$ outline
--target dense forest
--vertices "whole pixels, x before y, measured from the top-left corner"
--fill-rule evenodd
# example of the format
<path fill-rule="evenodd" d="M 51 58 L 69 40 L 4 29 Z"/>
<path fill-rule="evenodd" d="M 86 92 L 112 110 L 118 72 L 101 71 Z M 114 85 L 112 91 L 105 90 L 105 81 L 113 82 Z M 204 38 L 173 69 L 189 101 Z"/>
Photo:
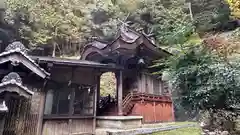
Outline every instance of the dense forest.
<path fill-rule="evenodd" d="M 114 37 L 118 28 L 122 23 L 126 23 L 131 27 L 138 31 L 143 31 L 148 34 L 154 34 L 158 44 L 162 47 L 169 49 L 179 49 L 179 44 L 183 44 L 192 37 L 204 36 L 207 33 L 214 31 L 220 31 L 227 28 L 227 23 L 231 21 L 229 4 L 223 0 L 147 0 L 80 0 L 44 0 L 40 1 L 36 0 L 6 0 L 7 6 L 5 17 L 5 22 L 8 26 L 12 26 L 14 34 L 16 39 L 20 39 L 32 49 L 35 49 L 39 47 L 48 48 L 52 50 L 48 55 L 58 56 L 67 55 L 78 55 L 84 45 L 93 39 L 101 39 L 107 41 L 111 41 Z M 234 3 L 234 1 L 229 1 L 233 12 L 237 11 L 237 7 Z M 235 27 L 235 22 L 232 22 L 233 27 Z"/>
<path fill-rule="evenodd" d="M 167 59 L 157 61 L 153 66 L 164 67 L 161 71 L 156 72 L 160 77 L 167 76 L 170 88 L 180 96 L 176 101 L 176 109 L 183 108 L 189 112 L 198 112 L 207 113 L 211 121 L 205 125 L 211 126 L 211 130 L 225 130 L 224 126 L 221 122 L 227 120 L 233 122 L 237 115 L 233 110 L 240 107 L 240 70 L 239 61 L 240 29 L 238 28 L 240 25 L 240 0 L 40 0 L 6 0 L 6 11 L 4 15 L 1 15 L 1 29 L 8 29 L 15 40 L 20 40 L 29 47 L 30 50 L 35 50 L 42 47 L 44 51 L 48 50 L 45 55 L 58 56 L 56 57 L 79 56 L 83 46 L 94 39 L 100 39 L 109 42 L 113 40 L 120 25 L 124 24 L 135 30 L 154 35 L 158 46 L 171 52 L 173 56 Z M 105 89 L 112 89 L 109 80 Z M 235 132 L 235 128 L 228 128 L 228 132 Z M 222 119 L 216 121 L 221 115 Z M 108 80 L 108 77 L 103 80 Z"/>

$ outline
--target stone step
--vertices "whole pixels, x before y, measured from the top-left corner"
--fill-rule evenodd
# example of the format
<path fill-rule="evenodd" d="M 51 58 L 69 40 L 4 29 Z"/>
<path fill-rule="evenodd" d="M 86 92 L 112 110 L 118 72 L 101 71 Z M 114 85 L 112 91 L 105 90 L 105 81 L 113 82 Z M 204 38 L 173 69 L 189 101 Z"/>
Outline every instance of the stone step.
<path fill-rule="evenodd" d="M 97 122 L 97 127 L 101 128 L 105 128 L 120 129 L 121 129 L 138 128 L 142 126 L 142 121 L 143 117 L 141 116 L 99 116 L 96 118 Z"/>

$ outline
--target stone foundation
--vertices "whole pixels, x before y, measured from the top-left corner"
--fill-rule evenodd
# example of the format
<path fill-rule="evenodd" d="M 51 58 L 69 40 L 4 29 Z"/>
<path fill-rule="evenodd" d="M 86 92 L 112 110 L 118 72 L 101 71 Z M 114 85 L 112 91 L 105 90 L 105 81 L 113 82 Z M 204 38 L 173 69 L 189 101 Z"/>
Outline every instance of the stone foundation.
<path fill-rule="evenodd" d="M 97 127 L 100 128 L 108 128 L 119 129 L 123 129 L 140 128 L 142 125 L 142 121 L 143 117 L 141 116 L 101 116 L 97 117 Z"/>

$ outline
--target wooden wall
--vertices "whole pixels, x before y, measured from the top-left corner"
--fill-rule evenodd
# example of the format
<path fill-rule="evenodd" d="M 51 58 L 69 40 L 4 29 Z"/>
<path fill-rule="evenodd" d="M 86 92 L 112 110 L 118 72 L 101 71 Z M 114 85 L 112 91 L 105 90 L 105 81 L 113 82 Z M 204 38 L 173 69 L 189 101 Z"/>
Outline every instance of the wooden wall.
<path fill-rule="evenodd" d="M 95 119 L 77 119 L 71 120 L 72 119 L 68 120 L 44 120 L 43 125 L 43 130 L 42 135 L 71 135 L 75 133 L 94 133 L 93 120 Z"/>
<path fill-rule="evenodd" d="M 91 97 L 94 102 L 89 102 L 93 107 L 95 109 L 90 111 L 94 111 L 94 115 L 90 118 L 53 118 L 49 119 L 49 118 L 43 120 L 42 133 L 42 135 L 71 135 L 74 133 L 94 133 L 95 131 L 95 121 L 96 113 L 95 115 L 96 104 L 94 100 L 95 100 L 96 96 L 96 89 L 95 91 L 92 97 Z M 62 83 L 68 85 L 69 81 L 70 82 L 74 84 L 85 85 L 91 85 L 95 87 L 97 83 L 95 82 L 99 80 L 95 78 L 98 76 L 94 75 L 98 72 L 95 69 L 91 68 L 80 68 L 82 67 L 74 68 L 67 67 L 61 66 L 57 66 L 59 67 L 54 67 L 51 71 L 51 79 L 58 83 Z M 51 88 L 46 88 L 49 89 Z"/>
<path fill-rule="evenodd" d="M 61 66 L 54 68 L 51 71 L 51 79 L 57 82 L 69 83 L 67 82 L 71 81 L 72 83 L 81 84 L 94 85 L 95 83 L 95 75 L 97 72 L 92 68 L 76 68 L 62 67 L 64 66 L 60 67 Z"/>
<path fill-rule="evenodd" d="M 45 92 L 40 88 L 36 88 L 29 86 L 27 87 L 32 90 L 34 93 L 34 94 L 31 99 L 31 110 L 30 108 L 31 115 L 35 116 L 35 119 L 33 119 L 29 118 L 30 121 L 35 121 L 34 123 L 36 124 L 32 125 L 31 126 L 35 128 L 35 133 L 36 135 L 40 135 L 41 134 L 42 122 L 43 111 L 44 107 L 45 99 Z"/>
<path fill-rule="evenodd" d="M 144 122 L 149 123 L 155 122 L 159 122 L 174 121 L 174 117 L 173 110 L 172 102 L 156 101 L 153 100 L 155 99 L 146 100 L 142 99 L 142 101 L 137 101 L 133 104 L 135 104 L 130 115 L 138 115 L 143 116 L 144 120 Z M 137 78 L 137 89 L 136 89 L 139 93 L 143 93 L 147 95 L 150 94 L 150 95 L 154 95 L 160 97 L 166 94 L 169 95 L 169 93 L 166 93 L 164 83 L 161 79 L 154 76 L 148 73 L 141 73 Z"/>
<path fill-rule="evenodd" d="M 143 122 L 146 123 L 163 122 L 175 121 L 174 120 L 174 119 L 172 107 L 172 103 L 163 103 L 159 102 L 143 101 L 145 102 L 138 101 L 140 102 L 136 102 L 133 109 L 130 115 L 138 115 L 143 116 Z"/>
<path fill-rule="evenodd" d="M 164 92 L 163 84 L 162 80 L 147 73 L 143 73 L 138 76 L 138 91 L 142 93 L 145 93 L 158 95 L 162 95 Z"/>

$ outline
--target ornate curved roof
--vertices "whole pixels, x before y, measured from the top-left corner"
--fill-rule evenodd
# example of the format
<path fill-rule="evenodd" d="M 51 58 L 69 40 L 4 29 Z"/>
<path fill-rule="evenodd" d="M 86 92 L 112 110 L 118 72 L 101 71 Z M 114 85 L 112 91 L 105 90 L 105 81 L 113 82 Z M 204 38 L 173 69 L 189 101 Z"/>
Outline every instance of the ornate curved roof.
<path fill-rule="evenodd" d="M 8 92 L 12 93 L 16 93 L 21 96 L 26 98 L 30 98 L 34 93 L 26 87 L 23 86 L 22 83 L 21 77 L 16 73 L 14 72 L 12 72 L 10 73 L 3 78 L 1 83 L 0 84 L 0 93 Z"/>
<path fill-rule="evenodd" d="M 123 25 L 118 32 L 116 39 L 112 42 L 111 43 L 107 43 L 100 41 L 96 40 L 86 45 L 83 50 L 81 59 L 86 60 L 88 60 L 100 62 L 109 61 L 106 63 L 118 63 L 119 59 L 123 59 L 125 60 L 132 59 L 137 57 L 140 58 L 140 57 L 146 59 L 150 61 L 154 60 L 171 55 L 170 53 L 162 49 L 157 47 L 147 34 L 141 33 L 135 31 Z"/>
<path fill-rule="evenodd" d="M 12 65 L 16 66 L 20 63 L 21 63 L 30 70 L 34 72 L 36 74 L 42 78 L 45 78 L 49 76 L 50 74 L 47 72 L 31 59 L 27 54 L 27 50 L 22 43 L 18 42 L 13 42 L 13 43 L 8 45 L 5 49 L 5 51 L 0 54 L 0 64 L 6 63 L 7 62 L 11 62 Z"/>

